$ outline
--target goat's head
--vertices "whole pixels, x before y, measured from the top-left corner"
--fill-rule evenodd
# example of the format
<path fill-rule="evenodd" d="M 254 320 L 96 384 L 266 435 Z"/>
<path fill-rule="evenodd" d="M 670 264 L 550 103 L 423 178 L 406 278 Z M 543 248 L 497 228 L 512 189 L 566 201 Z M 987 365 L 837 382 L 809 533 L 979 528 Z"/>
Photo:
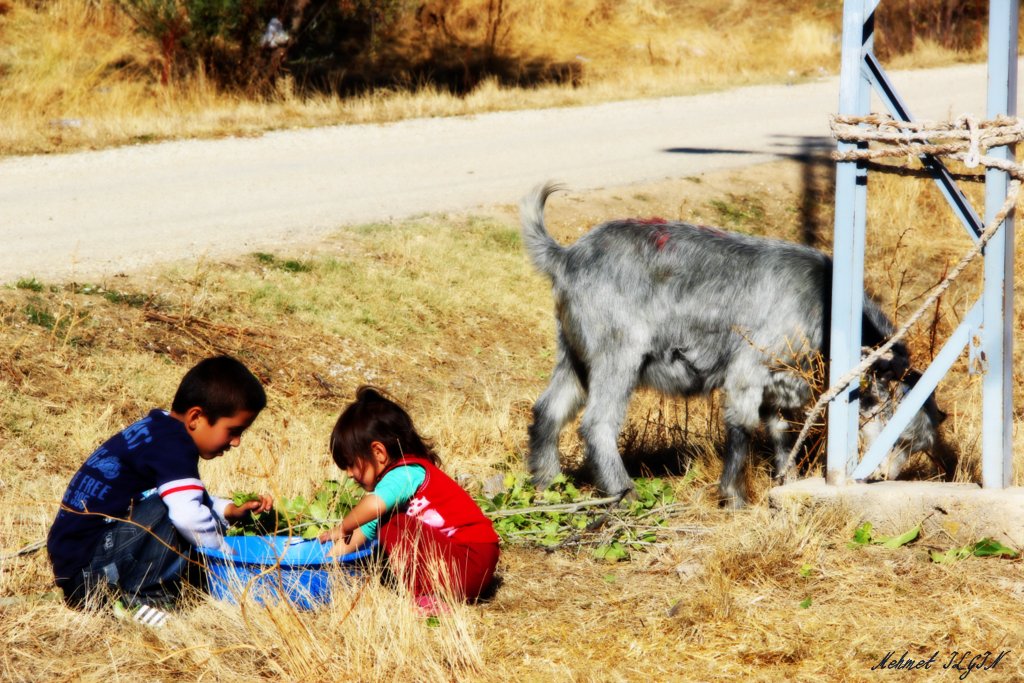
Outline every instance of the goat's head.
<path fill-rule="evenodd" d="M 862 380 L 860 398 L 861 437 L 865 449 L 872 443 L 895 412 L 903 397 L 920 381 L 921 373 L 909 367 L 909 358 L 904 347 L 895 347 L 873 364 Z M 898 477 L 911 454 L 926 451 L 946 478 L 950 478 L 955 468 L 955 459 L 941 438 L 938 428 L 948 415 L 938 407 L 932 392 L 901 434 L 893 447 L 868 479 L 873 480 L 885 479 L 892 480 Z"/>

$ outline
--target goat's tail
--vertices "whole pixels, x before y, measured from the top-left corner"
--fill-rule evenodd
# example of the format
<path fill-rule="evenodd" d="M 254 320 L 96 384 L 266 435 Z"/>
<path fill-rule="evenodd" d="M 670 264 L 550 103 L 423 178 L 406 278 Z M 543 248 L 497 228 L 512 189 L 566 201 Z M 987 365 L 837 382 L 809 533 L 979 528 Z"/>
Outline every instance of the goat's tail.
<path fill-rule="evenodd" d="M 523 241 L 534 266 L 554 280 L 562 270 L 565 249 L 552 238 L 546 228 L 544 218 L 544 206 L 548 197 L 553 193 L 564 188 L 549 181 L 538 186 L 520 201 L 520 211 Z"/>

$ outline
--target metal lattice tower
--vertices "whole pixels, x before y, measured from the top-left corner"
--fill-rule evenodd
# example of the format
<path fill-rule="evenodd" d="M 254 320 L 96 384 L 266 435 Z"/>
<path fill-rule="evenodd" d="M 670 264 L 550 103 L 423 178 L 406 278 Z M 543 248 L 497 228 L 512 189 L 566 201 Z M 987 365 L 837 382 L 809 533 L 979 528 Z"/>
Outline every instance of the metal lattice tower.
<path fill-rule="evenodd" d="M 984 248 L 984 291 L 866 453 L 858 460 L 858 403 L 856 383 L 838 395 L 829 405 L 827 479 L 831 485 L 867 477 L 878 465 L 945 374 L 967 348 L 973 359 L 978 360 L 984 374 L 982 385 L 982 485 L 986 488 L 1006 488 L 1012 482 L 1012 377 L 1014 238 L 1014 214 L 1010 212 L 999 231 Z M 830 384 L 834 384 L 860 362 L 867 193 L 867 164 L 859 161 L 840 161 L 837 165 L 830 365 Z M 915 120 L 873 53 L 874 15 L 881 0 L 845 0 L 839 110 L 840 115 L 861 116 L 869 114 L 873 90 L 895 120 Z M 987 117 L 1016 116 L 1019 0 L 991 0 L 989 7 Z M 977 241 L 984 224 L 939 158 L 924 155 L 921 160 L 973 240 Z M 1009 174 L 990 168 L 985 173 L 985 223 L 991 222 L 1007 197 Z M 990 155 L 1013 160 L 1013 146 L 990 149 Z M 856 143 L 839 142 L 839 152 L 858 148 Z"/>

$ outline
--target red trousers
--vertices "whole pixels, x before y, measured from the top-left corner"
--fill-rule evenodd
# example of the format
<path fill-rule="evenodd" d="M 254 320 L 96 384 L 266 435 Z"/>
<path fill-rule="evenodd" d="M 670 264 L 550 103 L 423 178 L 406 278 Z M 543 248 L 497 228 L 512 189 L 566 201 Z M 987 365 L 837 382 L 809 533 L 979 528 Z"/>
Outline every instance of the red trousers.
<path fill-rule="evenodd" d="M 439 531 L 407 515 L 398 513 L 382 521 L 378 529 L 378 542 L 387 554 L 392 573 L 406 584 L 415 596 L 452 594 L 461 599 L 473 602 L 489 586 L 493 578 L 499 555 L 498 543 L 458 543 Z"/>

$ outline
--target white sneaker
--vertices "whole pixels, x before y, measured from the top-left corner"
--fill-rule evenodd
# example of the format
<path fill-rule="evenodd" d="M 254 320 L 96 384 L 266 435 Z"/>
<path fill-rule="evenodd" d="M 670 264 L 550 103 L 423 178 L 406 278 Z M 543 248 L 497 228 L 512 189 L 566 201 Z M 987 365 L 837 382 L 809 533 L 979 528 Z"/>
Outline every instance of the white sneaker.
<path fill-rule="evenodd" d="M 118 600 L 114 605 L 114 613 L 116 617 L 122 619 L 130 617 L 133 620 L 149 627 L 161 627 L 165 625 L 170 617 L 169 613 L 156 607 L 144 604 L 139 605 L 137 608 L 131 609 L 127 608 L 122 601 Z"/>

